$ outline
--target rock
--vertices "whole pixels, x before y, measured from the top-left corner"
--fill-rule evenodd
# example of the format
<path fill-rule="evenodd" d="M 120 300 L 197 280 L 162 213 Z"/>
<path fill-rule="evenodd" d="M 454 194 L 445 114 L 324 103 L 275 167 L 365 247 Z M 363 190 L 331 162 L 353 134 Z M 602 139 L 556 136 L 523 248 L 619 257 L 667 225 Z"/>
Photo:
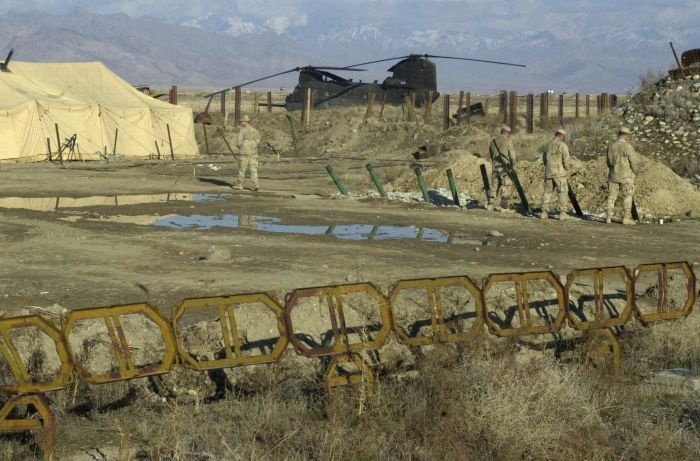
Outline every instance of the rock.
<path fill-rule="evenodd" d="M 502 237 L 505 235 L 497 230 L 490 230 L 488 233 L 489 236 L 496 237 Z"/>
<path fill-rule="evenodd" d="M 668 387 L 673 387 L 696 391 L 700 391 L 700 376 L 695 375 L 690 369 L 670 369 L 655 373 L 654 373 L 649 377 L 648 381 L 650 384 Z"/>
<path fill-rule="evenodd" d="M 216 247 L 211 247 L 209 250 L 209 254 L 206 260 L 211 263 L 223 263 L 231 261 L 231 254 L 230 250 Z"/>
<path fill-rule="evenodd" d="M 354 274 L 348 274 L 345 279 L 345 281 L 352 283 L 355 283 L 359 281 L 357 276 Z"/>

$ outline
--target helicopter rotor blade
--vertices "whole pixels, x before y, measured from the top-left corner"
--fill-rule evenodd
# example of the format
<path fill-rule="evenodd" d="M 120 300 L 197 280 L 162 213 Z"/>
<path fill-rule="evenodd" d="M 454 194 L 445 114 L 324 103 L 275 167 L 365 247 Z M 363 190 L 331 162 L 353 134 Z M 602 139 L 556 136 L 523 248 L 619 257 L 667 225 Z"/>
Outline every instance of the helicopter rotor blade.
<path fill-rule="evenodd" d="M 352 65 L 341 68 L 343 70 L 349 70 L 356 67 L 372 64 L 385 62 L 405 59 L 411 57 L 409 56 L 399 56 L 401 57 L 397 57 L 377 60 L 371 61 L 366 62 Z"/>
<path fill-rule="evenodd" d="M 458 57 L 444 56 L 426 54 L 422 57 L 431 58 L 444 59 L 459 60 L 477 62 L 493 64 L 512 66 L 519 67 L 527 67 L 526 65 L 497 61 L 469 58 Z"/>
<path fill-rule="evenodd" d="M 325 66 L 321 67 L 312 66 L 308 66 L 309 68 L 319 70 L 333 70 L 352 71 L 356 71 L 363 72 L 367 70 L 365 69 L 360 69 L 341 67 L 329 67 Z"/>
<path fill-rule="evenodd" d="M 303 68 L 297 67 L 292 69 L 274 74 L 233 86 L 223 90 L 206 95 L 204 98 L 208 98 L 231 91 L 231 89 L 245 86 L 265 80 L 275 77 L 287 74 L 294 72 L 297 72 Z"/>

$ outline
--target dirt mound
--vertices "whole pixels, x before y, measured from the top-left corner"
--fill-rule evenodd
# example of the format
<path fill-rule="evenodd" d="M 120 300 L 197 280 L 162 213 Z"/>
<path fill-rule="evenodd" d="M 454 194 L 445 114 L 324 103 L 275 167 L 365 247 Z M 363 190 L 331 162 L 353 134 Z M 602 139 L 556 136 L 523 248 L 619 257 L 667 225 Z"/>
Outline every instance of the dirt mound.
<path fill-rule="evenodd" d="M 640 214 L 650 216 L 674 216 L 700 212 L 700 191 L 687 180 L 679 176 L 663 164 L 647 158 L 641 157 L 639 174 L 636 183 L 636 201 Z M 491 168 L 490 162 L 461 150 L 454 150 L 446 154 L 452 159 L 447 165 L 426 170 L 424 174 L 429 188 L 449 188 L 446 172 L 447 168 L 451 168 L 457 180 L 458 189 L 475 199 L 486 201 L 479 166 L 485 164 L 490 176 Z M 571 183 L 575 190 L 582 208 L 590 213 L 601 213 L 605 211 L 607 192 L 607 177 L 608 171 L 605 158 L 600 157 L 590 161 L 582 162 L 574 159 Z M 543 191 L 543 167 L 541 161 L 519 161 L 518 166 L 519 178 L 533 206 L 539 205 Z M 417 189 L 415 177 L 412 172 L 406 172 L 392 184 L 395 190 L 408 191 Z"/>

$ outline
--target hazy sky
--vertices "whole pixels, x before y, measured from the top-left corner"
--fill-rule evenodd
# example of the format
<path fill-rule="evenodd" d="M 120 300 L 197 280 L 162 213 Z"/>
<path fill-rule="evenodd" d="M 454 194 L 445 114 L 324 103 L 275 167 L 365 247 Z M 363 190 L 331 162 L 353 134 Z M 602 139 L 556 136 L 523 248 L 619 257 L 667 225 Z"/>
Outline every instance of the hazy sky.
<path fill-rule="evenodd" d="M 392 23 L 392 29 L 436 29 L 469 31 L 495 37 L 499 34 L 548 30 L 558 35 L 588 36 L 613 31 L 653 30 L 668 38 L 688 29 L 697 28 L 700 21 L 700 0 L 659 1 L 605 0 L 572 1 L 536 0 L 505 1 L 501 0 L 402 0 L 211 0 L 198 2 L 191 0 L 82 0 L 0 0 L 0 12 L 12 10 L 18 11 L 39 10 L 55 14 L 64 14 L 79 6 L 100 13 L 122 12 L 136 17 L 146 15 L 153 16 L 170 22 L 181 23 L 210 14 L 239 19 L 242 23 L 268 27 L 280 32 L 301 28 L 321 32 L 353 25 L 381 26 Z"/>

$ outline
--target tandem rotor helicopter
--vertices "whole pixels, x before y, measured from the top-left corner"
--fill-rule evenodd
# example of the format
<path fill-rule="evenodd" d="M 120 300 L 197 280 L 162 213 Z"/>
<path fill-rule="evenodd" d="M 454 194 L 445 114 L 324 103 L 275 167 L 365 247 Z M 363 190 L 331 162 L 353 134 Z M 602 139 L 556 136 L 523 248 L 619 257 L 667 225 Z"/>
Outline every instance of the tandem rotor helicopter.
<path fill-rule="evenodd" d="M 433 102 L 441 96 L 437 90 L 437 66 L 431 59 L 444 59 L 466 61 L 508 66 L 525 67 L 525 65 L 498 61 L 426 54 L 412 54 L 410 55 L 370 61 L 341 67 L 315 66 L 298 67 L 235 85 L 231 87 L 205 96 L 209 101 L 202 116 L 207 115 L 214 97 L 224 94 L 235 89 L 294 72 L 299 72 L 299 81 L 293 92 L 288 95 L 284 104 L 277 107 L 284 107 L 288 110 L 298 110 L 302 108 L 304 91 L 309 87 L 312 91 L 313 107 L 347 106 L 365 104 L 370 93 L 383 97 L 386 104 L 401 104 L 410 91 L 415 93 L 415 103 L 418 108 L 424 104 L 431 90 Z M 363 72 L 362 66 L 397 60 L 399 61 L 387 70 L 393 74 L 381 83 L 377 81 L 370 83 L 345 78 L 329 71 L 356 72 Z M 203 121 L 209 117 L 199 117 Z"/>

